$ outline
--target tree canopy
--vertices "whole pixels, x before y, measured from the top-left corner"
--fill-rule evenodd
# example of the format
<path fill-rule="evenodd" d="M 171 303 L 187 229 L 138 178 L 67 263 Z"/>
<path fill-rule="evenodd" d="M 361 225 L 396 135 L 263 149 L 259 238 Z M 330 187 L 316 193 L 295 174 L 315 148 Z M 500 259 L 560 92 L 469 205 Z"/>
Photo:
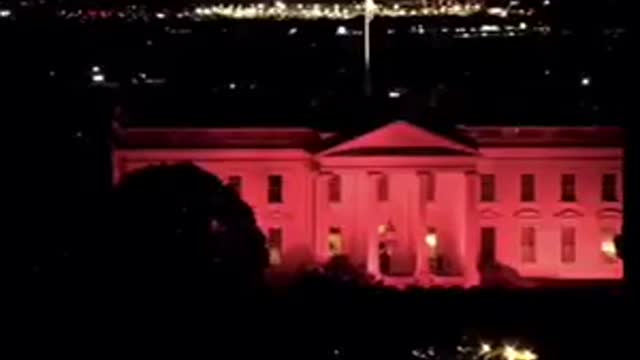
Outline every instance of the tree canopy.
<path fill-rule="evenodd" d="M 263 271 L 267 264 L 267 256 L 264 237 L 257 225 L 251 207 L 244 202 L 233 189 L 226 186 L 216 177 L 192 164 L 185 164 L 153 166 L 128 174 L 116 187 L 114 197 L 114 223 L 109 263 L 120 271 L 124 278 L 142 277 L 146 281 L 158 280 L 165 284 L 172 281 L 183 284 L 195 282 L 204 282 L 209 285 L 232 285 L 237 286 L 254 285 L 261 282 Z"/>

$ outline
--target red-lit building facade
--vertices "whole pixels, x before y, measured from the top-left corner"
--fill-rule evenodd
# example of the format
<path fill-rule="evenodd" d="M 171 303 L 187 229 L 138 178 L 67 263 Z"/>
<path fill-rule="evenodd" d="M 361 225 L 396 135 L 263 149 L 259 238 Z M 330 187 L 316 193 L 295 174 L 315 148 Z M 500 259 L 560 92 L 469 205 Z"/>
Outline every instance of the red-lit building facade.
<path fill-rule="evenodd" d="M 335 254 L 345 254 L 356 264 L 379 276 L 425 284 L 453 284 L 470 286 L 479 282 L 478 261 L 481 256 L 511 267 L 525 277 L 561 279 L 613 279 L 622 277 L 622 263 L 615 255 L 613 236 L 622 229 L 622 130 L 608 127 L 460 127 L 456 140 L 399 120 L 357 137 L 343 138 L 338 134 L 318 132 L 308 128 L 228 129 L 129 129 L 124 131 L 114 157 L 116 180 L 127 173 L 153 164 L 189 161 L 221 178 L 235 188 L 253 208 L 259 225 L 267 237 L 274 268 L 289 271 L 325 261 Z"/>

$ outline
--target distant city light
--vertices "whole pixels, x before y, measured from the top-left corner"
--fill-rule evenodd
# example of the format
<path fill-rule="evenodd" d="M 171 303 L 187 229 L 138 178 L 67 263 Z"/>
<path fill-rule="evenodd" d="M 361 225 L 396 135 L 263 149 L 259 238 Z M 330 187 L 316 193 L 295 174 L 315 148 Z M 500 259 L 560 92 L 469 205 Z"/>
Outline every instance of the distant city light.
<path fill-rule="evenodd" d="M 166 14 L 162 13 L 156 13 L 156 18 L 160 19 L 164 19 L 166 18 Z"/>
<path fill-rule="evenodd" d="M 500 27 L 497 25 L 483 25 L 480 27 L 480 31 L 485 32 L 495 32 L 500 31 Z"/>
<path fill-rule="evenodd" d="M 544 75 L 548 76 L 549 74 L 550 76 L 551 72 L 549 69 L 545 69 L 544 71 Z"/>
<path fill-rule="evenodd" d="M 347 28 L 344 26 L 338 26 L 336 31 L 336 35 L 341 35 L 339 36 L 347 35 L 348 33 Z"/>
<path fill-rule="evenodd" d="M 524 22 L 520 22 L 519 27 L 522 31 L 523 30 L 527 29 L 527 24 Z"/>
<path fill-rule="evenodd" d="M 289 29 L 288 33 L 289 35 L 293 35 L 297 33 L 298 29 L 295 27 L 293 27 Z"/>
<path fill-rule="evenodd" d="M 92 81 L 95 83 L 101 83 L 105 81 L 105 77 L 103 74 L 99 73 L 92 75 Z"/>
<path fill-rule="evenodd" d="M 56 75 L 55 71 L 51 70 L 50 72 L 49 70 L 49 75 L 50 77 L 54 77 Z"/>
<path fill-rule="evenodd" d="M 491 347 L 490 345 L 486 343 L 482 343 L 480 349 L 480 355 L 483 355 L 488 353 L 491 352 Z"/>
<path fill-rule="evenodd" d="M 11 16 L 11 10 L 7 9 L 0 9 L 0 17 L 5 18 Z"/>
<path fill-rule="evenodd" d="M 389 90 L 388 97 L 391 98 L 398 98 L 402 95 L 401 94 L 399 91 L 395 90 L 391 90 L 390 92 Z"/>
<path fill-rule="evenodd" d="M 503 351 L 503 355 L 506 360 L 517 360 L 517 357 L 518 353 L 514 347 L 508 345 L 504 347 Z"/>
<path fill-rule="evenodd" d="M 507 10 L 503 8 L 499 7 L 491 7 L 486 10 L 486 12 L 490 15 L 498 16 L 502 17 L 506 17 L 508 14 Z"/>
<path fill-rule="evenodd" d="M 546 6 L 550 5 L 550 0 L 544 0 L 543 3 L 544 6 Z"/>
<path fill-rule="evenodd" d="M 229 83 L 229 89 L 233 90 L 236 89 L 237 85 L 233 82 L 231 83 Z"/>
<path fill-rule="evenodd" d="M 581 80 L 581 85 L 584 86 L 589 86 L 591 84 L 591 80 L 590 77 L 586 76 L 583 76 Z"/>
<path fill-rule="evenodd" d="M 93 66 L 92 68 L 92 72 L 95 73 L 101 72 L 99 71 L 101 70 L 99 66 Z"/>

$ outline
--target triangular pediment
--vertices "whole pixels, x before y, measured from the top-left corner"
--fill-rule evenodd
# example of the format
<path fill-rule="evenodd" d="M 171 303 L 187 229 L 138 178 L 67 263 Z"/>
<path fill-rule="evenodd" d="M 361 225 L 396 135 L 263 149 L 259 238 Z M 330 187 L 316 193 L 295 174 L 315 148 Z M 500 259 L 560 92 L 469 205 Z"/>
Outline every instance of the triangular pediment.
<path fill-rule="evenodd" d="M 400 155 L 411 156 L 468 156 L 476 154 L 476 150 L 470 147 L 404 121 L 396 121 L 353 139 L 343 142 L 324 151 L 319 155 L 326 156 L 396 156 Z"/>

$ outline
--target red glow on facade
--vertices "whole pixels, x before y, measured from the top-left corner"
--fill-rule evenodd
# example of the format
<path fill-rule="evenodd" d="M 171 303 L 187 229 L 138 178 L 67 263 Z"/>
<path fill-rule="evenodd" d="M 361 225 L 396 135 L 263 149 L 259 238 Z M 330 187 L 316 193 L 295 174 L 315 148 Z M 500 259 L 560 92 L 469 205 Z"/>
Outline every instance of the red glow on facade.
<path fill-rule="evenodd" d="M 273 265 L 284 271 L 294 271 L 304 266 L 320 263 L 337 254 L 345 254 L 358 266 L 393 283 L 418 283 L 424 285 L 475 285 L 479 283 L 478 263 L 481 257 L 511 267 L 524 277 L 560 279 L 617 279 L 622 277 L 622 264 L 611 245 L 615 234 L 621 232 L 622 212 L 622 130 L 615 128 L 528 128 L 470 127 L 459 129 L 474 142 L 473 146 L 449 139 L 400 120 L 351 140 L 336 143 L 334 134 L 322 134 L 310 129 L 252 129 L 164 130 L 130 129 L 125 131 L 121 144 L 115 152 L 115 179 L 126 173 L 153 164 L 189 161 L 229 182 L 253 208 L 259 225 L 268 236 Z"/>

